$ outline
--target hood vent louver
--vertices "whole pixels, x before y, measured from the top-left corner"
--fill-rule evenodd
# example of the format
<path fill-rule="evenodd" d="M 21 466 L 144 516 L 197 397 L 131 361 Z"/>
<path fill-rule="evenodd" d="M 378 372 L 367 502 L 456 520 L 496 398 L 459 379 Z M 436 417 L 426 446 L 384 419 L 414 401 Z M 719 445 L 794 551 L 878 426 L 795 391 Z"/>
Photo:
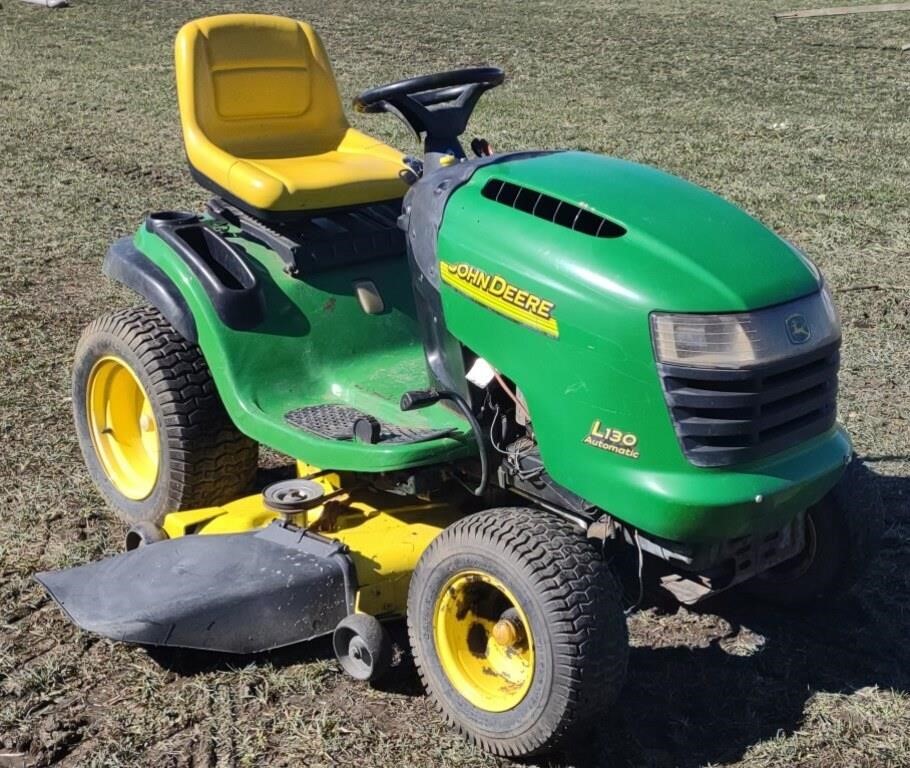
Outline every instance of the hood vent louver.
<path fill-rule="evenodd" d="M 617 238 L 626 234 L 626 229 L 614 222 L 589 210 L 530 189 L 498 179 L 491 179 L 483 186 L 482 195 L 486 198 L 580 233 L 599 238 Z"/>

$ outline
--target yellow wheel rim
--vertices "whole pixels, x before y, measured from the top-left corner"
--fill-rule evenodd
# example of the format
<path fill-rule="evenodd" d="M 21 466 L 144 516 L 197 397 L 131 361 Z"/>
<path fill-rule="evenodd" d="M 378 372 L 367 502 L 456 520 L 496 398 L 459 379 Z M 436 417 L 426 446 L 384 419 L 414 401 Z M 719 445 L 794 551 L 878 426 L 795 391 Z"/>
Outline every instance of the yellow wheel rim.
<path fill-rule="evenodd" d="M 433 617 L 434 642 L 442 669 L 455 689 L 474 706 L 487 712 L 503 712 L 515 707 L 525 698 L 533 679 L 535 658 L 534 645 L 529 622 L 519 603 L 502 582 L 489 574 L 479 571 L 465 571 L 456 575 L 448 581 L 437 600 Z"/>
<path fill-rule="evenodd" d="M 151 493 L 157 480 L 159 469 L 159 443 L 158 428 L 149 399 L 135 372 L 119 357 L 107 356 L 98 360 L 90 371 L 87 389 L 87 412 L 90 432 L 96 454 L 106 474 L 117 491 L 132 500 L 143 500 Z"/>

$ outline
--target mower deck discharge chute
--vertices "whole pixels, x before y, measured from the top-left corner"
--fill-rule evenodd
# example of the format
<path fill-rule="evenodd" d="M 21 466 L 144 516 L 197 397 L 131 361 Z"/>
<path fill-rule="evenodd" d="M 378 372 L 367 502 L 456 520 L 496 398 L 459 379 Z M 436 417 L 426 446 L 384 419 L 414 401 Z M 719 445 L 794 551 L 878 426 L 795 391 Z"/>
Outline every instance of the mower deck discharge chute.
<path fill-rule="evenodd" d="M 78 626 L 116 640 L 154 646 L 167 646 L 245 654 L 270 650 L 331 632 L 353 609 L 353 568 L 341 545 L 275 523 L 259 531 L 209 537 L 189 536 L 147 547 L 65 571 L 40 574 L 36 577 Z"/>
<path fill-rule="evenodd" d="M 423 159 L 407 157 L 347 123 L 325 50 L 309 24 L 271 16 L 227 15 L 190 22 L 176 38 L 176 76 L 186 152 L 194 178 L 216 195 L 203 213 L 159 212 L 109 250 L 103 271 L 141 295 L 144 305 L 103 316 L 86 328 L 77 349 L 72 382 L 77 431 L 90 474 L 130 529 L 127 554 L 38 578 L 78 625 L 121 641 L 249 653 L 331 633 L 341 666 L 359 680 L 374 680 L 389 666 L 391 651 L 383 620 L 407 617 L 413 658 L 427 691 L 454 726 L 481 748 L 513 757 L 560 749 L 600 721 L 621 692 L 629 653 L 622 594 L 609 564 L 616 549 L 635 547 L 650 577 L 687 603 L 733 587 L 775 603 L 805 604 L 849 589 L 875 551 L 881 520 L 874 488 L 835 417 L 841 328 L 819 270 L 795 247 L 712 193 L 655 169 L 581 151 L 493 153 L 485 140 L 474 139 L 470 159 L 459 142 L 480 95 L 503 82 L 503 72 L 487 66 L 414 78 L 363 92 L 353 103 L 363 113 L 388 112 L 403 120 L 423 142 Z M 254 492 L 259 443 L 297 460 L 297 476 Z"/>

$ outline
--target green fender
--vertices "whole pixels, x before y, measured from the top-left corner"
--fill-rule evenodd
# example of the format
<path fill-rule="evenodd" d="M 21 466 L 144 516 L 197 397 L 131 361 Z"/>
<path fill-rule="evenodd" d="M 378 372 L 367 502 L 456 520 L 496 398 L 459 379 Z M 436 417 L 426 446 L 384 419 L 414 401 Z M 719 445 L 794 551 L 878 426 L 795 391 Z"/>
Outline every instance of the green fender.
<path fill-rule="evenodd" d="M 240 251 L 255 281 L 258 298 L 249 304 L 241 303 L 234 315 L 215 304 L 204 280 L 176 250 L 147 226 L 140 227 L 133 240 L 134 248 L 162 273 L 177 292 L 174 303 L 186 306 L 195 326 L 195 335 L 225 406 L 237 428 L 255 440 L 296 459 L 339 470 L 378 472 L 454 460 L 477 450 L 466 421 L 441 405 L 402 414 L 398 404 L 403 392 L 427 387 L 426 365 L 416 323 L 413 299 L 404 258 L 363 263 L 291 278 L 274 252 L 237 229 L 205 219 L 201 224 Z M 449 437 L 420 443 L 364 445 L 353 441 L 326 440 L 297 428 L 285 421 L 285 414 L 295 408 L 326 403 L 348 404 L 389 423 L 408 428 L 454 430 Z M 351 285 L 361 279 L 373 280 L 384 300 L 385 310 L 376 316 L 364 313 Z M 245 305 L 262 315 L 251 320 L 242 310 Z"/>

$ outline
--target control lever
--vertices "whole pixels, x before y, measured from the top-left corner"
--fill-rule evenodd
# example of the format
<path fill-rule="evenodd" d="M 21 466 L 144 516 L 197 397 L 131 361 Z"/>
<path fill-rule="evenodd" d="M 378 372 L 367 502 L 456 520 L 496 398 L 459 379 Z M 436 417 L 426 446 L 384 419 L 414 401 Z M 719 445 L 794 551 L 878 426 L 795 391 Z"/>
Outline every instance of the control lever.
<path fill-rule="evenodd" d="M 477 496 L 482 496 L 487 486 L 489 473 L 487 449 L 483 439 L 483 432 L 474 414 L 469 405 L 462 396 L 454 391 L 429 389 L 408 391 L 403 394 L 400 401 L 400 410 L 407 411 L 424 408 L 439 402 L 440 400 L 445 399 L 454 403 L 469 422 L 478 447 L 481 470 L 481 477 L 479 485 L 471 492 Z"/>
<path fill-rule="evenodd" d="M 403 393 L 400 402 L 400 410 L 407 411 L 425 408 L 438 402 L 441 398 L 440 393 L 435 390 L 414 390 Z"/>

